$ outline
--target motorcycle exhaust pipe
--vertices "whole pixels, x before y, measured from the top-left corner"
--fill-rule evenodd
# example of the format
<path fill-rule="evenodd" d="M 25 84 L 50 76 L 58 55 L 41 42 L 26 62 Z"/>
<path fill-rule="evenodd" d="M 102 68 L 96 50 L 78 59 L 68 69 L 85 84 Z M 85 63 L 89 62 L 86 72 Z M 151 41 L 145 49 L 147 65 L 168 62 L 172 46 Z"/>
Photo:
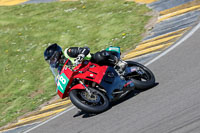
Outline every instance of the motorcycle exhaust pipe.
<path fill-rule="evenodd" d="M 135 86 L 132 80 L 128 80 L 124 86 L 124 90 L 123 88 L 124 91 L 130 90 L 134 90 L 135 88 Z"/>

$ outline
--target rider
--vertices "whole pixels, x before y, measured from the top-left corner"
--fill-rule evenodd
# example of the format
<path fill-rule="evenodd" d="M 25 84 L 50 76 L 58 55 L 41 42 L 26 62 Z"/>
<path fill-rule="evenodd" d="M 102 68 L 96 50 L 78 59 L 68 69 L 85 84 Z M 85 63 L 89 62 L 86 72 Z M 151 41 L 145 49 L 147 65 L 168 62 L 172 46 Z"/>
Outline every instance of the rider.
<path fill-rule="evenodd" d="M 67 59 L 68 59 L 71 61 L 67 63 L 67 65 L 71 65 L 73 64 L 77 66 L 79 64 L 84 60 L 89 60 L 94 63 L 101 65 L 116 66 L 117 71 L 121 74 L 123 73 L 127 65 L 127 63 L 126 62 L 121 60 L 120 57 L 120 52 L 119 47 L 112 47 L 108 48 L 105 50 L 100 51 L 93 54 L 90 53 L 90 49 L 87 47 L 73 47 L 67 48 L 64 50 L 64 54 L 63 55 L 62 49 L 59 45 L 55 44 L 52 44 L 45 50 L 44 55 L 45 59 L 53 68 L 57 68 L 59 72 L 60 72 L 63 66 Z"/>

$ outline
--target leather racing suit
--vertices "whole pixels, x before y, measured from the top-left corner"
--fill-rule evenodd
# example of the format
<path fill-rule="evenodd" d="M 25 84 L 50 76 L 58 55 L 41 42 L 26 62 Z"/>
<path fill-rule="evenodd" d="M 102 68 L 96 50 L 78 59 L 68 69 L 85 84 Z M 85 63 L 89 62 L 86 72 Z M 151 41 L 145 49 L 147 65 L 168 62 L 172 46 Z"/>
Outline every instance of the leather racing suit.
<path fill-rule="evenodd" d="M 82 61 L 83 59 L 88 60 L 89 60 L 94 63 L 96 63 L 100 65 L 105 65 L 114 66 L 119 62 L 120 58 L 120 54 L 116 52 L 103 50 L 95 53 L 93 54 L 90 53 L 90 49 L 87 47 L 72 47 L 65 49 L 64 54 L 65 57 L 69 59 L 72 63 L 72 64 L 76 64 L 77 62 L 76 58 L 80 57 Z"/>

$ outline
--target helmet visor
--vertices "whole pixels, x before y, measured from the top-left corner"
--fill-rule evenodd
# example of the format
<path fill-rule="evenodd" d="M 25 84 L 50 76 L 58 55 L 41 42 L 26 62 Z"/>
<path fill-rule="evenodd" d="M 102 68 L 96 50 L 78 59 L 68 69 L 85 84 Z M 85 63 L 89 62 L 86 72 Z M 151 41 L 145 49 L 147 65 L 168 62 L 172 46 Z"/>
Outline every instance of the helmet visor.
<path fill-rule="evenodd" d="M 59 54 L 60 56 L 59 52 L 55 52 L 49 60 L 49 63 L 51 67 L 56 68 L 58 67 L 59 63 Z"/>
<path fill-rule="evenodd" d="M 57 59 L 55 58 L 51 58 L 50 61 L 50 66 L 54 68 L 56 68 L 57 64 Z"/>

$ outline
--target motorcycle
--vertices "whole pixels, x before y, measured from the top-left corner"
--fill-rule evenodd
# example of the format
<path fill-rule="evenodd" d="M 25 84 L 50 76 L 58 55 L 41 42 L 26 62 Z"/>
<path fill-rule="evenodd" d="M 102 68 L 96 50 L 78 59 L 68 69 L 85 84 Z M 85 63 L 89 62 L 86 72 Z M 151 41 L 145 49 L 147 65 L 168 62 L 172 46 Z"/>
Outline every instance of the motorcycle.
<path fill-rule="evenodd" d="M 154 86 L 155 82 L 155 78 L 152 72 L 146 67 L 139 63 L 131 61 L 127 61 L 128 65 L 125 70 L 123 77 L 118 73 L 114 67 L 110 66 L 101 66 L 86 60 L 74 68 L 71 66 L 66 65 L 69 60 L 67 60 L 59 74 L 55 68 L 51 68 L 54 75 L 57 86 L 57 94 L 63 99 L 69 96 L 72 102 L 76 107 L 85 112 L 92 113 L 99 113 L 104 111 L 108 109 L 110 105 L 110 102 L 118 100 L 123 97 L 131 91 L 135 89 L 145 90 Z"/>

